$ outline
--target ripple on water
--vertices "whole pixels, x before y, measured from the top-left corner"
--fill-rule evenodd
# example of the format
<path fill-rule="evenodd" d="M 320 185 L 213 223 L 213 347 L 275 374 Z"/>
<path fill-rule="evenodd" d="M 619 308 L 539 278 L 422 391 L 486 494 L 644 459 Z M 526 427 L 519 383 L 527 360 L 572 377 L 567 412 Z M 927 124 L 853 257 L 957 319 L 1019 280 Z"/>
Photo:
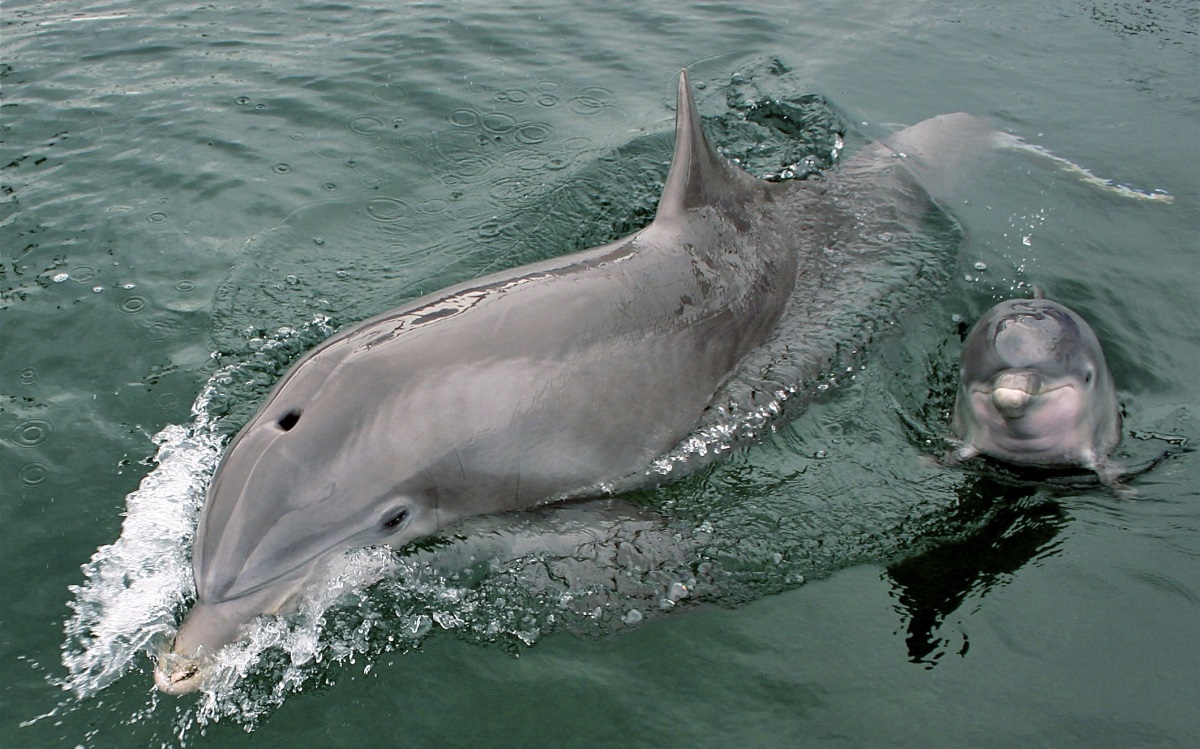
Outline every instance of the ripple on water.
<path fill-rule="evenodd" d="M 49 468 L 44 464 L 36 462 L 29 462 L 22 466 L 17 473 L 18 480 L 23 484 L 27 486 L 37 486 L 45 481 L 49 473 Z"/>
<path fill-rule="evenodd" d="M 575 96 L 570 99 L 568 107 L 574 113 L 587 116 L 596 114 L 602 110 L 613 105 L 616 99 L 616 95 L 613 91 L 597 86 L 592 86 L 583 89 Z"/>
<path fill-rule="evenodd" d="M 497 92 L 493 97 L 493 100 L 499 103 L 520 106 L 528 106 L 532 100 L 530 93 L 521 88 L 512 88 Z"/>
<path fill-rule="evenodd" d="M 541 143 L 548 139 L 552 133 L 554 127 L 548 123 L 531 121 L 518 124 L 514 136 L 515 140 L 524 145 L 533 145 Z"/>
<path fill-rule="evenodd" d="M 123 312 L 129 314 L 135 314 L 141 312 L 147 307 L 148 303 L 147 298 L 140 296 L 131 296 L 119 303 L 118 308 Z"/>
<path fill-rule="evenodd" d="M 407 203 L 399 199 L 381 197 L 370 200 L 367 204 L 366 213 L 372 220 L 383 223 L 395 222 L 407 217 L 411 214 L 411 210 Z"/>
<path fill-rule="evenodd" d="M 21 369 L 18 375 L 18 382 L 22 385 L 27 386 L 35 384 L 38 380 L 39 376 L 36 369 L 32 367 L 28 367 Z"/>
<path fill-rule="evenodd" d="M 485 131 L 495 134 L 505 134 L 514 130 L 517 126 L 517 121 L 515 117 L 509 114 L 502 112 L 491 112 L 480 116 L 480 125 Z"/>
<path fill-rule="evenodd" d="M 178 322 L 163 318 L 152 320 L 143 326 L 151 341 L 163 341 L 178 335 L 180 331 L 180 326 Z"/>
<path fill-rule="evenodd" d="M 69 272 L 71 280 L 80 284 L 88 284 L 95 280 L 99 275 L 99 271 L 95 267 L 88 265 L 76 265 L 71 268 Z"/>
<path fill-rule="evenodd" d="M 388 128 L 383 120 L 375 116 L 362 114 L 352 117 L 347 121 L 346 125 L 349 130 L 356 135 L 367 137 L 374 137 Z"/>
<path fill-rule="evenodd" d="M 11 433 L 12 443 L 20 447 L 30 448 L 38 446 L 47 441 L 52 434 L 54 429 L 52 422 L 44 419 L 30 419 L 15 426 Z"/>

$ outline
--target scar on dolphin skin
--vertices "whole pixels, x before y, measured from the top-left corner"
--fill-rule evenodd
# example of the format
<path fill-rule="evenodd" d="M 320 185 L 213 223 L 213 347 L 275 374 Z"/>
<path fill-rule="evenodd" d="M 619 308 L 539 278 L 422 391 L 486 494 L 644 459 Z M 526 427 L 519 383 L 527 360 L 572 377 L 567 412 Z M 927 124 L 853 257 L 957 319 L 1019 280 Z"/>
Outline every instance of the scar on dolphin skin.
<path fill-rule="evenodd" d="M 864 147 L 822 180 L 770 182 L 749 175 L 721 158 L 705 136 L 685 72 L 680 73 L 674 154 L 654 220 L 648 227 L 615 242 L 460 283 L 348 327 L 303 355 L 278 382 L 257 413 L 230 442 L 215 471 L 199 518 L 192 557 L 197 598 L 156 667 L 155 682 L 164 693 L 183 694 L 204 686 L 214 654 L 243 635 L 248 624 L 261 614 L 277 612 L 333 557 L 351 548 L 385 544 L 398 548 L 475 516 L 589 496 L 660 479 L 647 468 L 687 439 L 743 360 L 769 340 L 796 294 L 806 301 L 793 311 L 807 324 L 828 326 L 832 306 L 892 295 L 896 288 L 869 284 L 906 244 L 864 239 L 898 231 L 916 232 L 981 153 L 994 146 L 994 127 L 966 113 L 937 116 Z M 830 334 L 797 365 L 802 380 L 820 377 L 839 342 Z M 846 314 L 847 325 L 862 325 L 860 317 Z"/>

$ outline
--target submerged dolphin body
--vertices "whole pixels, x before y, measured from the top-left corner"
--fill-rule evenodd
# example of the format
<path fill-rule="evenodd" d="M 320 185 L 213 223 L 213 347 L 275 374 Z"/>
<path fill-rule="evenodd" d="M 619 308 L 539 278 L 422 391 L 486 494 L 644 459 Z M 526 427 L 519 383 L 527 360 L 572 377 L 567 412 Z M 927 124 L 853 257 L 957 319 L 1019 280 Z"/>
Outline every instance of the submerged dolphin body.
<path fill-rule="evenodd" d="M 804 320 L 829 327 L 829 305 L 854 294 L 871 279 L 855 270 L 894 249 L 885 241 L 855 243 L 864 226 L 879 237 L 933 207 L 914 175 L 936 195 L 946 189 L 967 155 L 983 150 L 992 130 L 968 115 L 942 115 L 866 148 L 839 170 L 840 181 L 774 183 L 758 180 L 721 159 L 706 139 L 684 74 L 680 77 L 674 158 L 653 223 L 614 243 L 462 283 L 355 325 L 330 338 L 296 362 L 229 446 L 213 478 L 199 522 L 193 554 L 197 599 L 154 674 L 159 688 L 177 694 L 198 689 L 205 657 L 238 637 L 240 628 L 259 614 L 278 610 L 319 563 L 348 548 L 379 544 L 400 546 L 474 515 L 502 512 L 597 492 L 604 483 L 635 477 L 686 437 L 747 354 L 765 342 L 790 304 Z M 828 363 L 832 337 L 814 336 L 813 375 Z"/>
<path fill-rule="evenodd" d="M 1034 298 L 1001 301 L 981 317 L 967 335 L 960 359 L 960 382 L 953 414 L 953 430 L 963 442 L 959 458 L 983 454 L 1018 465 L 1045 467 L 1084 467 L 1097 472 L 1102 480 L 1111 484 L 1116 474 L 1105 460 L 1121 437 L 1121 415 L 1113 380 L 1108 370 L 1099 340 L 1086 321 L 1065 306 L 1043 298 L 1039 289 Z"/>

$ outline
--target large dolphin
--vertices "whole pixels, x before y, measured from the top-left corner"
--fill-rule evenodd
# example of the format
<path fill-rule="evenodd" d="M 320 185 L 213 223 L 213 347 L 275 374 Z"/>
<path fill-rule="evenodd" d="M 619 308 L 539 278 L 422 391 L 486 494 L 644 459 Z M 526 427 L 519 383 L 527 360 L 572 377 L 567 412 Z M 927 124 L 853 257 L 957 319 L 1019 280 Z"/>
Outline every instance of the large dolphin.
<path fill-rule="evenodd" d="M 400 546 L 474 515 L 503 512 L 597 492 L 603 484 L 635 476 L 686 437 L 745 356 L 768 339 L 792 299 L 811 294 L 816 303 L 797 312 L 828 328 L 830 305 L 869 281 L 854 269 L 893 248 L 875 239 L 867 251 L 852 241 L 866 226 L 875 238 L 897 230 L 897 216 L 923 215 L 932 205 L 914 175 L 936 195 L 948 187 L 964 156 L 982 150 L 992 130 L 968 114 L 937 117 L 864 149 L 840 170 L 842 183 L 762 182 L 726 162 L 707 142 L 686 80 L 680 74 L 673 162 L 652 224 L 623 240 L 455 285 L 343 330 L 296 361 L 229 446 L 213 478 L 199 522 L 192 556 L 197 598 L 156 670 L 156 684 L 170 694 L 197 689 L 205 657 L 238 637 L 239 629 L 259 614 L 277 611 L 322 561 L 351 547 L 381 544 Z M 815 368 L 827 366 L 831 350 L 814 353 Z M 871 199 L 854 199 L 856 188 Z"/>
<path fill-rule="evenodd" d="M 1061 304 L 1046 299 L 1038 289 L 1032 299 L 1011 299 L 995 305 L 978 320 L 966 337 L 960 359 L 960 381 L 951 425 L 963 444 L 958 453 L 960 459 L 982 454 L 1019 465 L 1042 467 L 1083 467 L 1096 471 L 1102 480 L 1110 484 L 1116 476 L 1106 457 L 1120 440 L 1122 419 L 1114 384 L 1096 334 L 1084 319 Z"/>

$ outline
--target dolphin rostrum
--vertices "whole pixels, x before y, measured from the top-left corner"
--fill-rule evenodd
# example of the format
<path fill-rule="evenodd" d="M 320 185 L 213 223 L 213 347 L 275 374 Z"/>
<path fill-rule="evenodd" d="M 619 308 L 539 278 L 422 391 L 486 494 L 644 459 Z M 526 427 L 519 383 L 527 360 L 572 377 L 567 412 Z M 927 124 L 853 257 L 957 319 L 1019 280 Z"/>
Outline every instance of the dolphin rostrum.
<path fill-rule="evenodd" d="M 996 304 L 977 321 L 966 337 L 960 359 L 960 380 L 953 416 L 952 428 L 963 443 L 957 454 L 963 459 L 982 454 L 1018 465 L 1042 467 L 1083 467 L 1097 472 L 1103 482 L 1112 483 L 1116 473 L 1105 459 L 1120 439 L 1122 419 L 1115 388 L 1097 337 L 1086 321 L 1066 306 L 1047 300 L 1038 288 L 1033 299 L 1013 299 Z"/>
<path fill-rule="evenodd" d="M 603 485 L 636 476 L 686 437 L 747 354 L 767 341 L 794 297 L 852 297 L 871 280 L 854 269 L 892 249 L 881 239 L 865 251 L 851 240 L 866 221 L 881 237 L 901 217 L 933 207 L 914 175 L 935 195 L 950 183 L 964 155 L 979 150 L 992 131 L 967 114 L 937 117 L 866 148 L 842 168 L 842 189 L 824 184 L 761 181 L 726 162 L 707 141 L 684 74 L 680 75 L 673 161 L 652 224 L 617 242 L 464 282 L 351 326 L 311 350 L 292 366 L 228 447 L 210 484 L 192 551 L 197 600 L 156 668 L 156 684 L 167 693 L 183 693 L 199 688 L 205 658 L 238 637 L 240 629 L 259 614 L 277 611 L 321 562 L 348 548 L 380 544 L 400 546 L 474 516 L 600 493 Z M 805 300 L 799 312 L 828 327 L 828 308 Z M 872 190 L 874 203 L 851 203 L 855 185 Z M 827 367 L 828 350 L 813 359 Z"/>

